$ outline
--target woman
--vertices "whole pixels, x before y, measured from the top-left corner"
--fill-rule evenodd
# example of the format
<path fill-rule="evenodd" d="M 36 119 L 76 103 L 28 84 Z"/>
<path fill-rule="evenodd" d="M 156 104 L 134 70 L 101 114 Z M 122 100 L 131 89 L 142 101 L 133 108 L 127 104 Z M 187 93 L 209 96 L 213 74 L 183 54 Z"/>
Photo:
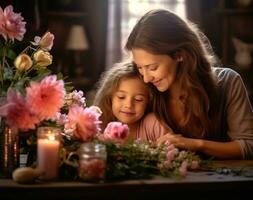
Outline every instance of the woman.
<path fill-rule="evenodd" d="M 253 159 L 253 114 L 249 99 L 244 85 L 239 74 L 228 68 L 217 68 L 214 55 L 207 38 L 192 23 L 184 21 L 176 15 L 166 10 L 154 10 L 145 14 L 137 23 L 130 34 L 125 48 L 132 53 L 133 61 L 143 78 L 144 82 L 148 83 L 153 87 L 155 98 L 153 109 L 158 118 L 164 122 L 173 129 L 175 134 L 169 133 L 159 138 L 157 144 L 167 143 L 171 143 L 180 148 L 201 152 L 207 155 L 222 159 Z"/>

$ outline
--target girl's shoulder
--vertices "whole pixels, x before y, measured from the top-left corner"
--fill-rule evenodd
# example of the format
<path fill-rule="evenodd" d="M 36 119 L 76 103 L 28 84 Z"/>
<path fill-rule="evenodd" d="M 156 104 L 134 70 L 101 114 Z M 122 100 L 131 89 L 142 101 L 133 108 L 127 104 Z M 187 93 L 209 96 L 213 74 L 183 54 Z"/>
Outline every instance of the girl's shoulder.
<path fill-rule="evenodd" d="M 145 115 L 141 121 L 141 122 L 136 135 L 139 139 L 147 141 L 151 141 L 155 142 L 158 138 L 162 136 L 168 132 L 172 132 L 172 130 L 171 129 L 164 126 L 163 125 L 158 119 L 155 115 L 154 113 L 149 113 Z"/>
<path fill-rule="evenodd" d="M 153 112 L 151 112 L 147 114 L 145 115 L 147 116 L 143 117 L 142 124 L 143 125 L 150 128 L 157 129 L 155 128 L 162 130 L 166 132 L 172 132 L 171 128 L 164 124 L 163 122 L 159 120 Z"/>
<path fill-rule="evenodd" d="M 148 122 L 157 121 L 158 120 L 154 113 L 151 112 L 151 113 L 146 114 L 143 119 L 143 121 Z"/>

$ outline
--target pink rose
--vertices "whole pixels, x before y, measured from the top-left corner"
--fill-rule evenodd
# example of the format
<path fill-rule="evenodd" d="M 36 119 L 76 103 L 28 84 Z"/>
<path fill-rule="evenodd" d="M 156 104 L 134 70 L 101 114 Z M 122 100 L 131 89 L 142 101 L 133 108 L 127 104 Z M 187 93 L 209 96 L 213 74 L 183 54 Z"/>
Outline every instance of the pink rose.
<path fill-rule="evenodd" d="M 104 131 L 104 138 L 108 140 L 112 140 L 112 141 L 121 143 L 122 142 L 126 139 L 129 133 L 129 130 L 128 125 L 124 124 L 123 124 L 120 122 L 110 122 L 107 126 L 105 130 Z"/>
<path fill-rule="evenodd" d="M 52 33 L 48 32 L 46 32 L 42 37 L 39 42 L 39 46 L 44 49 L 49 51 L 49 49 L 50 51 L 53 45 L 54 37 L 54 35 Z"/>

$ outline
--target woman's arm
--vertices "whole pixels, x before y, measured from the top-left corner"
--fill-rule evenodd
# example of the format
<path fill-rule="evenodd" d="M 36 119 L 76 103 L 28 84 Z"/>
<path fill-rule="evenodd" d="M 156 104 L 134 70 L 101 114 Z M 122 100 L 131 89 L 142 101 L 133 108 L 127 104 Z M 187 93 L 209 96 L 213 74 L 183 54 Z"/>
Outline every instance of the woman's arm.
<path fill-rule="evenodd" d="M 231 141 L 237 141 L 242 151 L 243 159 L 253 159 L 253 112 L 252 108 L 247 92 L 246 88 L 240 75 L 236 72 L 230 69 L 224 69 L 224 74 L 221 80 L 221 84 L 224 89 L 224 93 L 226 96 L 226 104 L 225 102 L 226 109 L 222 112 L 226 113 L 227 133 Z"/>
<path fill-rule="evenodd" d="M 243 157 L 239 143 L 237 141 L 225 142 L 218 142 L 206 140 L 201 140 L 199 141 L 200 145 L 200 151 L 208 155 L 211 155 L 217 158 L 224 159 L 243 159 Z"/>
<path fill-rule="evenodd" d="M 174 144 L 177 148 L 189 150 L 202 152 L 208 155 L 213 156 L 216 158 L 221 159 L 242 159 L 243 157 L 239 143 L 237 141 L 225 142 L 219 142 L 200 139 L 197 139 L 187 138 L 180 135 L 167 133 L 169 134 L 167 134 L 159 138 L 156 143 L 159 145 L 164 143 L 167 144 Z"/>

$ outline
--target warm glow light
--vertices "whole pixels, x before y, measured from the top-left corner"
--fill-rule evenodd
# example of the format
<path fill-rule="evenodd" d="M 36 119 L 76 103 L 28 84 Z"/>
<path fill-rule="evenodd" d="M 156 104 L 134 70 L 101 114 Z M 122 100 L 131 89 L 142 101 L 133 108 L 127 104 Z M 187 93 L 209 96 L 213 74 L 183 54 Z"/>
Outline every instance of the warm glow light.
<path fill-rule="evenodd" d="M 83 26 L 81 25 L 73 25 L 70 30 L 70 31 L 66 45 L 66 49 L 71 50 L 85 50 L 89 49 L 89 45 L 87 37 Z"/>
<path fill-rule="evenodd" d="M 58 178 L 59 159 L 60 139 L 60 135 L 61 131 L 59 128 L 49 127 L 40 127 L 37 131 L 37 136 L 38 134 L 37 141 L 37 157 L 38 162 L 37 167 L 44 173 L 38 178 L 42 179 L 47 180 L 52 180 Z"/>
<path fill-rule="evenodd" d="M 184 19 L 186 19 L 186 17 L 185 0 L 158 0 L 154 1 L 148 0 L 126 0 L 128 7 L 122 7 L 122 13 L 127 16 L 128 20 L 126 21 L 123 20 L 121 25 L 122 29 L 121 31 L 122 37 L 121 44 L 121 48 L 122 50 L 126 42 L 126 40 L 130 32 L 133 28 L 137 22 L 139 18 L 147 12 L 153 9 L 167 9 L 175 13 Z M 128 57 L 128 55 L 123 51 L 122 54 L 124 58 L 124 56 Z"/>
<path fill-rule="evenodd" d="M 55 140 L 55 136 L 53 135 L 49 135 L 48 138 L 50 141 L 54 141 Z"/>

